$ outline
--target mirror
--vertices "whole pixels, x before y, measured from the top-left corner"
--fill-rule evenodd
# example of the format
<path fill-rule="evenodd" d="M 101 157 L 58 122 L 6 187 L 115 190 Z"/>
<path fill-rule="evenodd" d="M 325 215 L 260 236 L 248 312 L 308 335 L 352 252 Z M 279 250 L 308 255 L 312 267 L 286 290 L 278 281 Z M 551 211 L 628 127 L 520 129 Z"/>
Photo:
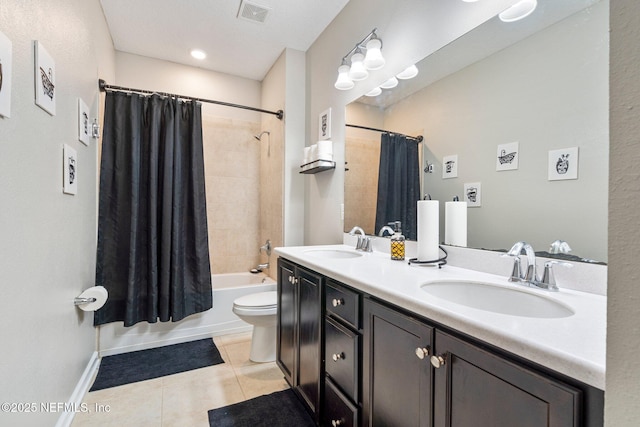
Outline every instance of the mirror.
<path fill-rule="evenodd" d="M 432 163 L 432 173 L 421 173 L 422 194 L 429 193 L 433 199 L 440 200 L 440 240 L 444 241 L 444 202 L 458 195 L 463 201 L 466 187 L 476 187 L 476 206 L 468 208 L 468 247 L 504 250 L 520 239 L 530 242 L 537 251 L 547 251 L 551 242 L 559 239 L 567 241 L 577 259 L 606 261 L 607 248 L 608 146 L 608 1 L 586 0 L 563 1 L 539 0 L 538 9 L 525 20 L 506 24 L 495 17 L 420 62 L 418 78 L 406 81 L 374 98 L 363 97 L 346 107 L 346 122 L 415 136 L 423 134 L 421 170 Z M 374 229 L 380 133 L 347 127 L 345 147 L 345 232 L 355 225 L 361 226 L 369 234 L 376 234 Z M 517 146 L 517 166 L 501 171 L 500 149 L 512 153 Z M 443 158 L 457 155 L 457 177 L 443 178 Z M 578 174 L 571 179 L 562 179 L 563 164 Z"/>

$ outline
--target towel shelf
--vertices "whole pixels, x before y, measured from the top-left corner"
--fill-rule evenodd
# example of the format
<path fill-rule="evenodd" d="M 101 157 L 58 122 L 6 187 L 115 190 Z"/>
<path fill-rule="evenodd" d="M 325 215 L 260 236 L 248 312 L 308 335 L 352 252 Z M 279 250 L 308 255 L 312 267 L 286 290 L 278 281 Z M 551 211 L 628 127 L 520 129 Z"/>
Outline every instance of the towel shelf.
<path fill-rule="evenodd" d="M 304 164 L 300 166 L 302 170 L 298 173 L 305 174 L 313 174 L 324 171 L 328 170 L 335 169 L 336 165 L 336 161 L 320 160 L 316 160 L 311 162 Z"/>

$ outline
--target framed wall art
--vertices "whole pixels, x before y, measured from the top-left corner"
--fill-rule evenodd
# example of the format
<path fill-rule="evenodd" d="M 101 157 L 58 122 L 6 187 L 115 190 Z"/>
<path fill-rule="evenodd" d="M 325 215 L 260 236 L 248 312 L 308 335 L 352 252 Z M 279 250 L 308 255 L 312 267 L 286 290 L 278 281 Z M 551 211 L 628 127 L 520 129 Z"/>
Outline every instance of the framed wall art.
<path fill-rule="evenodd" d="M 464 201 L 466 201 L 468 207 L 481 207 L 482 203 L 482 199 L 481 182 L 476 182 L 474 183 L 464 183 Z"/>
<path fill-rule="evenodd" d="M 443 156 L 442 169 L 442 179 L 455 178 L 458 176 L 458 156 L 456 155 Z"/>
<path fill-rule="evenodd" d="M 511 143 L 498 145 L 497 151 L 496 164 L 496 171 L 516 170 L 518 169 L 519 153 L 519 142 L 513 142 Z"/>
<path fill-rule="evenodd" d="M 92 133 L 92 126 L 90 122 L 90 112 L 89 108 L 85 102 L 80 98 L 78 98 L 78 137 L 79 141 L 88 146 L 89 144 Z"/>
<path fill-rule="evenodd" d="M 63 148 L 63 193 L 73 195 L 77 194 L 78 181 L 77 166 L 78 166 L 77 151 L 70 146 L 64 143 Z"/>
<path fill-rule="evenodd" d="M 4 117 L 10 117 L 11 97 L 11 90 L 12 84 L 11 80 L 12 72 L 12 43 L 0 30 L 0 115 Z"/>
<path fill-rule="evenodd" d="M 331 138 L 331 107 L 320 114 L 319 119 L 319 140 L 325 140 Z"/>
<path fill-rule="evenodd" d="M 56 95 L 55 80 L 56 76 L 55 69 L 55 64 L 53 59 L 39 41 L 34 41 L 35 63 L 35 103 L 40 107 L 54 117 L 56 113 Z"/>
<path fill-rule="evenodd" d="M 578 179 L 579 150 L 577 146 L 569 148 L 554 150 L 549 150 L 548 165 L 548 180 L 552 181 L 557 180 L 567 180 Z"/>

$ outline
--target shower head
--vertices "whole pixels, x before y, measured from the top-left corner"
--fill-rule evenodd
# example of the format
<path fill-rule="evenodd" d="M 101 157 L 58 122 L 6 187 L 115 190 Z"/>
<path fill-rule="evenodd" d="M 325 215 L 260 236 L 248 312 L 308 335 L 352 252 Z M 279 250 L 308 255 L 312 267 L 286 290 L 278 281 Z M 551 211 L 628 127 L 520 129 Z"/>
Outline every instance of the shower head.
<path fill-rule="evenodd" d="M 268 131 L 264 131 L 257 135 L 254 135 L 254 138 L 259 141 L 261 141 L 262 136 L 265 134 L 270 135 L 270 132 Z"/>

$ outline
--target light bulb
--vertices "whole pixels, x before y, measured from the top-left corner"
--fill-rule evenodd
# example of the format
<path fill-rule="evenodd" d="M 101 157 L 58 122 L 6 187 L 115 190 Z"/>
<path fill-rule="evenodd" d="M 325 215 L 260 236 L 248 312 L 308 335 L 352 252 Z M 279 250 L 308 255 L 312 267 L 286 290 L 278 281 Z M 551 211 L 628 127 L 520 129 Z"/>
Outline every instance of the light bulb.
<path fill-rule="evenodd" d="M 369 70 L 376 70 L 380 69 L 384 66 L 386 62 L 381 53 L 382 44 L 379 38 L 373 38 L 367 42 L 366 47 L 366 55 L 364 61 L 365 67 Z"/>
<path fill-rule="evenodd" d="M 537 6 L 537 0 L 522 0 L 505 10 L 499 14 L 499 18 L 504 22 L 514 22 L 525 18 L 534 12 Z"/>
<path fill-rule="evenodd" d="M 380 88 L 385 89 L 390 89 L 396 87 L 398 84 L 399 83 L 397 78 L 396 77 L 392 77 L 386 81 L 382 84 L 381 83 Z"/>
<path fill-rule="evenodd" d="M 206 58 L 206 53 L 201 50 L 196 49 L 192 49 L 190 53 L 192 57 L 196 58 L 194 59 L 202 60 Z"/>
<path fill-rule="evenodd" d="M 365 92 L 365 96 L 370 97 L 374 97 L 379 95 L 382 93 L 382 89 L 379 87 L 377 87 L 366 93 Z"/>
<path fill-rule="evenodd" d="M 368 76 L 368 72 L 363 62 L 364 56 L 359 48 L 351 57 L 351 66 L 349 72 L 349 76 L 351 80 L 356 81 L 365 80 Z"/>
<path fill-rule="evenodd" d="M 399 79 L 410 79 L 414 77 L 418 74 L 418 69 L 416 65 L 412 65 L 397 75 L 395 76 Z"/>
<path fill-rule="evenodd" d="M 334 85 L 335 88 L 341 90 L 347 90 L 351 89 L 355 86 L 354 82 L 350 79 L 349 75 L 349 71 L 350 67 L 346 65 L 341 65 L 338 69 L 338 77 Z"/>

